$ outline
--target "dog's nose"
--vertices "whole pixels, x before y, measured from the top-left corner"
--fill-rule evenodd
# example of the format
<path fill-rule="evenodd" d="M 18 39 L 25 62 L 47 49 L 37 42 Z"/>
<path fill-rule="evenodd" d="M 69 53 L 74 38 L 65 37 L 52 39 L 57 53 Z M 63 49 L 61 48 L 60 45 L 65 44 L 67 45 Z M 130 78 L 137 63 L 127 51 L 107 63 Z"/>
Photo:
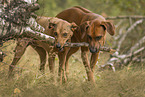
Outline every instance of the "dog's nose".
<path fill-rule="evenodd" d="M 61 48 L 61 47 L 60 43 L 57 43 L 56 46 L 57 48 Z"/>
<path fill-rule="evenodd" d="M 97 53 L 99 51 L 95 48 L 91 47 L 89 49 L 91 53 Z"/>

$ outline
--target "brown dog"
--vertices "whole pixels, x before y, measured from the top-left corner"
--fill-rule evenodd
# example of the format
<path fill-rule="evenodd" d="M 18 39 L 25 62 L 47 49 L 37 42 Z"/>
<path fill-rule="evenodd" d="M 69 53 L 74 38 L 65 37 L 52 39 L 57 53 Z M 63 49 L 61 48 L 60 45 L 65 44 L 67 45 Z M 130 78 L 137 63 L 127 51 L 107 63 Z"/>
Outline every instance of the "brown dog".
<path fill-rule="evenodd" d="M 30 39 L 26 38 L 18 39 L 18 41 L 17 45 L 15 49 L 15 55 L 13 60 L 9 68 L 9 76 L 11 77 L 13 69 L 24 53 L 27 47 L 30 45 L 36 50 L 39 55 L 40 59 L 40 70 L 44 71 L 44 66 L 46 62 L 46 52 L 48 52 L 49 56 L 49 67 L 51 72 L 55 71 L 54 70 L 54 64 L 55 56 L 55 52 L 60 51 L 64 50 L 63 49 L 64 44 L 69 40 L 70 42 L 70 39 L 73 34 L 73 32 L 77 26 L 76 25 L 75 23 L 68 23 L 67 21 L 60 19 L 56 18 L 44 17 L 37 17 L 36 21 L 43 27 L 45 28 L 45 32 L 44 33 L 51 36 L 55 37 L 55 46 L 53 47 L 47 44 L 42 42 L 42 41 Z M 52 49 L 53 48 L 55 49 Z M 60 60 L 61 62 L 61 59 Z"/>
<path fill-rule="evenodd" d="M 115 28 L 113 24 L 109 22 L 106 21 L 105 18 L 100 15 L 93 13 L 90 11 L 84 8 L 79 6 L 75 6 L 75 7 L 70 8 L 63 11 L 59 13 L 56 17 L 60 18 L 67 21 L 71 23 L 71 22 L 75 22 L 79 27 L 79 29 L 76 29 L 78 30 L 74 32 L 74 34 L 71 39 L 71 42 L 85 42 L 89 43 L 89 47 L 81 47 L 81 55 L 83 63 L 85 67 L 89 82 L 90 81 L 91 81 L 95 82 L 93 74 L 94 73 L 95 65 L 98 59 L 99 53 L 99 48 L 104 45 L 106 36 L 106 32 L 107 32 L 111 35 L 114 35 L 115 33 Z M 78 51 L 79 48 L 75 47 L 77 48 L 70 48 L 70 49 L 66 56 L 66 72 L 68 72 L 68 60 L 71 55 L 77 51 Z M 92 54 L 90 60 L 90 64 L 88 58 L 88 53 L 89 49 Z"/>

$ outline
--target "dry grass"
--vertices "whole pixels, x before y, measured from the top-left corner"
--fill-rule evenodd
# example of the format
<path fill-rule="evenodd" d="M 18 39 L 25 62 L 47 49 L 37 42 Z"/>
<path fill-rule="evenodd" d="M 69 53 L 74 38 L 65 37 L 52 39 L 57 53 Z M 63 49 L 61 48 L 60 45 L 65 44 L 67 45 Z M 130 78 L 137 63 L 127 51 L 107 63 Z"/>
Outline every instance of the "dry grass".
<path fill-rule="evenodd" d="M 20 61 L 17 66 L 18 68 L 15 69 L 15 75 L 14 79 L 9 80 L 8 78 L 7 80 L 8 65 L 9 64 L 11 63 L 13 55 L 12 51 L 10 51 L 14 49 L 15 45 L 13 44 L 14 42 L 9 43 L 10 45 L 5 48 L 2 49 L 11 52 L 7 52 L 7 56 L 4 61 L 7 64 L 1 63 L 0 66 L 0 97 L 18 97 L 16 96 L 25 97 L 77 97 L 145 97 L 145 72 L 144 63 L 137 64 L 137 63 L 133 66 L 129 66 L 115 72 L 115 73 L 111 71 L 107 70 L 103 71 L 103 72 L 98 70 L 98 68 L 96 68 L 95 76 L 96 82 L 95 84 L 92 84 L 86 81 L 86 75 L 84 67 L 81 61 L 79 52 L 77 52 L 74 56 L 76 57 L 71 57 L 70 62 L 69 60 L 70 65 L 70 69 L 69 78 L 68 82 L 62 85 L 61 85 L 56 81 L 57 79 L 58 64 L 58 60 L 56 57 L 56 69 L 55 76 L 51 74 L 49 73 L 48 66 L 46 66 L 46 70 L 45 75 L 42 75 L 40 71 L 38 70 L 39 66 L 39 58 L 36 52 L 33 52 L 33 48 L 29 47 L 23 57 Z M 106 55 L 106 53 L 102 53 L 100 57 L 98 65 L 102 64 L 107 60 Z M 52 80 L 52 76 L 54 76 L 54 80 Z M 4 45 L 8 45 L 8 43 L 7 44 Z"/>

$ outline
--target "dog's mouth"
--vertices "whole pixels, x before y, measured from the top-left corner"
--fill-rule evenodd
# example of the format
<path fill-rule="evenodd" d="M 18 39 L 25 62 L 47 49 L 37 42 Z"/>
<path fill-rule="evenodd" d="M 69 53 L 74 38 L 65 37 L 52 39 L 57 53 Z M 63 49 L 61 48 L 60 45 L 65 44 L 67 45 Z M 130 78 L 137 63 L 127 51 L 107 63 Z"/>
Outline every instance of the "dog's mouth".
<path fill-rule="evenodd" d="M 64 48 L 58 41 L 58 44 L 57 42 L 55 46 L 59 52 L 61 52 L 65 49 Z"/>
<path fill-rule="evenodd" d="M 60 48 L 58 48 L 58 51 L 61 52 L 64 50 L 64 47 Z"/>

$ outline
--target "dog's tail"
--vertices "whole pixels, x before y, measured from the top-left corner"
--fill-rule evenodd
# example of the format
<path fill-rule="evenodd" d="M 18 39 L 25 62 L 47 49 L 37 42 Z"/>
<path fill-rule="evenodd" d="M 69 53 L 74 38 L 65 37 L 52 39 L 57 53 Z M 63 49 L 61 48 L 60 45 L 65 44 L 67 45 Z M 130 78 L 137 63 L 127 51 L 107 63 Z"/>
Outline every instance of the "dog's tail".
<path fill-rule="evenodd" d="M 79 9 L 86 13 L 93 13 L 91 11 L 87 9 L 80 6 L 74 6 L 74 7 Z"/>

